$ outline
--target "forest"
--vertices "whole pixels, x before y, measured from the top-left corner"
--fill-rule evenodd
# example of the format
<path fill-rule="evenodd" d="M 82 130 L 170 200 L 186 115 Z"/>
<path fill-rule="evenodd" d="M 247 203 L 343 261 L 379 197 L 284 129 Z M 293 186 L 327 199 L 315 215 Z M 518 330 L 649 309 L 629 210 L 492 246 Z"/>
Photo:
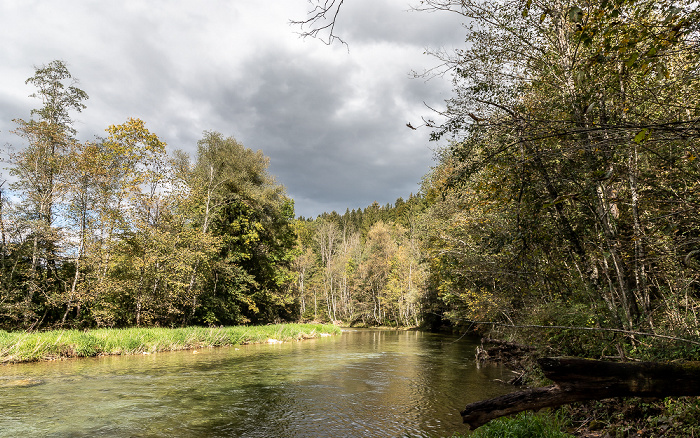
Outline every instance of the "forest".
<path fill-rule="evenodd" d="M 4 329 L 25 329 L 252 324 L 285 321 L 330 321 L 350 325 L 484 328 L 539 327 L 529 338 L 565 354 L 630 355 L 640 353 L 691 356 L 699 352 L 689 344 L 677 343 L 670 353 L 669 342 L 637 333 L 697 340 L 700 305 L 700 96 L 697 3 L 682 1 L 615 0 L 578 3 L 524 0 L 492 3 L 478 1 L 425 0 L 419 8 L 460 13 L 467 21 L 465 46 L 453 53 L 435 53 L 454 78 L 454 94 L 436 121 L 424 119 L 433 139 L 442 141 L 434 164 L 417 193 L 389 204 L 295 219 L 294 202 L 268 171 L 268 158 L 222 133 L 204 132 L 195 157 L 171 149 L 138 118 L 107 127 L 104 136 L 88 142 L 77 142 L 71 114 L 84 110 L 88 95 L 78 87 L 63 61 L 51 61 L 28 79 L 40 104 L 29 120 L 15 119 L 18 146 L 4 156 L 11 176 L 1 187 L 0 324 Z M 543 330 L 547 326 L 571 329 Z"/>
<path fill-rule="evenodd" d="M 571 4 L 555 2 L 516 2 L 494 5 L 476 1 L 456 2 L 438 0 L 423 2 L 437 8 L 455 8 L 475 22 L 467 37 L 468 48 L 445 62 L 454 62 L 456 91 L 445 112 L 448 122 L 436 127 L 433 136 L 451 139 L 432 174 L 426 178 L 431 227 L 426 236 L 431 253 L 430 270 L 436 302 L 448 317 L 548 326 L 611 328 L 697 339 L 700 261 L 700 200 L 698 68 L 698 8 L 693 2 L 626 1 L 622 0 Z M 587 341 L 569 331 L 552 332 L 551 345 L 567 354 L 612 355 L 660 346 L 650 337 L 627 336 L 625 341 L 606 334 Z M 686 349 L 689 344 L 675 343 L 674 348 Z"/>

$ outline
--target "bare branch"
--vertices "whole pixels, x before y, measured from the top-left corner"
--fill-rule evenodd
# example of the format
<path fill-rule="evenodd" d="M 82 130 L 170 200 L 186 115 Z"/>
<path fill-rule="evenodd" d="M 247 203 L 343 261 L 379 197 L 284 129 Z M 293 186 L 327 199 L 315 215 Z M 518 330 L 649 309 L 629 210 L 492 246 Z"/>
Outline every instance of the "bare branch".
<path fill-rule="evenodd" d="M 600 327 L 586 327 L 570 326 L 548 325 L 539 325 L 525 324 L 519 325 L 485 321 L 476 321 L 466 320 L 462 320 L 473 324 L 489 325 L 514 328 L 552 329 L 561 330 L 596 331 L 599 332 L 609 332 L 630 335 L 651 337 L 686 343 L 697 345 L 700 345 L 700 342 L 684 338 L 659 334 L 629 330 Z"/>
<path fill-rule="evenodd" d="M 308 0 L 313 7 L 307 14 L 308 18 L 304 20 L 290 20 L 290 25 L 299 26 L 300 30 L 299 35 L 303 38 L 309 37 L 318 39 L 328 46 L 335 42 L 339 42 L 347 47 L 347 43 L 335 33 L 335 28 L 340 10 L 345 0 Z"/>

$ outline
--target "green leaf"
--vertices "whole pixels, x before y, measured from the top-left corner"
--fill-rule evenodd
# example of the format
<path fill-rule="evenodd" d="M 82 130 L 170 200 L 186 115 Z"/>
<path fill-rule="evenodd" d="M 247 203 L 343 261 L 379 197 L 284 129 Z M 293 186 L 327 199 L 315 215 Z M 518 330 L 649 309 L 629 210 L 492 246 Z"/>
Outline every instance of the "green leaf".
<path fill-rule="evenodd" d="M 645 128 L 644 128 L 634 137 L 633 141 L 639 144 L 643 142 L 643 141 L 647 139 L 650 133 L 649 129 Z"/>
<path fill-rule="evenodd" d="M 637 60 L 639 56 L 639 53 L 635 52 L 630 55 L 630 57 L 625 63 L 627 67 L 632 67 Z"/>
<path fill-rule="evenodd" d="M 582 22 L 583 18 L 583 10 L 580 8 L 576 6 L 569 8 L 568 14 L 572 22 L 578 23 Z"/>
<path fill-rule="evenodd" d="M 584 71 L 579 71 L 576 73 L 576 77 L 579 83 L 583 83 L 584 82 L 586 78 L 585 73 Z"/>

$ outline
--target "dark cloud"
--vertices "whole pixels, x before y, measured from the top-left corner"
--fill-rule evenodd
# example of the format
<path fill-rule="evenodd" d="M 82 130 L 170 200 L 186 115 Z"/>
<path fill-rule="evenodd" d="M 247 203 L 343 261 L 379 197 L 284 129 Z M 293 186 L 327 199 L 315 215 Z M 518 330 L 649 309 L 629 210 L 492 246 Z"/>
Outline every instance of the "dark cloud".
<path fill-rule="evenodd" d="M 385 0 L 383 1 L 345 1 L 342 7 L 335 30 L 337 34 L 351 45 L 359 44 L 376 43 L 389 43 L 422 47 L 438 48 L 444 46 L 452 47 L 464 40 L 464 32 L 461 25 L 464 21 L 464 17 L 457 14 L 444 12 L 438 13 L 420 12 L 413 8 L 420 5 L 418 1 L 411 2 L 404 0 Z"/>
<path fill-rule="evenodd" d="M 234 112 L 239 108 L 245 109 L 256 122 L 245 124 L 241 131 L 243 138 L 254 140 L 255 144 L 246 143 L 249 147 L 260 148 L 272 157 L 271 170 L 297 199 L 298 210 L 304 215 L 313 210 L 308 200 L 338 209 L 365 207 L 376 200 L 387 203 L 417 190 L 417 183 L 430 164 L 430 153 L 425 144 L 425 136 L 406 129 L 405 99 L 423 94 L 415 89 L 425 84 L 404 79 L 353 85 L 349 78 L 361 72 L 363 66 L 349 61 L 335 65 L 313 63 L 280 53 L 262 53 L 259 59 L 253 59 L 249 68 L 254 71 L 262 58 L 268 60 L 263 71 L 259 71 L 253 91 L 229 91 L 227 103 L 239 106 L 226 112 Z M 346 109 L 349 100 L 357 100 L 357 108 Z"/>
<path fill-rule="evenodd" d="M 410 5 L 400 0 L 346 0 L 338 28 L 351 50 L 341 45 L 326 46 L 315 40 L 299 40 L 287 21 L 302 18 L 307 5 L 304 0 L 276 0 L 268 2 L 214 0 L 203 2 L 169 0 L 109 2 L 67 1 L 63 2 L 0 3 L 0 35 L 5 43 L 0 49 L 0 59 L 8 60 L 0 76 L 0 143 L 15 142 L 8 133 L 12 118 L 29 116 L 29 109 L 39 104 L 26 97 L 32 90 L 23 81 L 33 73 L 33 66 L 62 58 L 90 96 L 87 110 L 75 116 L 82 139 L 91 139 L 111 124 L 123 123 L 128 117 L 138 117 L 174 149 L 182 149 L 193 155 L 204 130 L 211 130 L 235 137 L 250 149 L 261 149 L 271 160 L 270 170 L 295 200 L 298 214 L 310 217 L 326 211 L 364 208 L 373 202 L 388 203 L 417 191 L 420 180 L 433 164 L 427 129 L 412 131 L 405 124 L 421 125 L 421 116 L 432 115 L 423 102 L 439 107 L 451 90 L 448 80 L 423 81 L 409 78 L 411 71 L 433 67 L 437 62 L 422 53 L 426 47 L 459 45 L 462 39 L 458 18 L 445 14 L 422 14 L 405 12 Z"/>

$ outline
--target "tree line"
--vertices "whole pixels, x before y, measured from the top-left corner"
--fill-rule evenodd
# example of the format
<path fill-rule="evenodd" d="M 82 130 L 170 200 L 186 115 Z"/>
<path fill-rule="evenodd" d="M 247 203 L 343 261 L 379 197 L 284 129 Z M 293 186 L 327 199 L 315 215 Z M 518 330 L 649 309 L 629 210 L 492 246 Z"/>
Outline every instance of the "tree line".
<path fill-rule="evenodd" d="M 83 111 L 88 95 L 80 89 L 62 60 L 39 67 L 27 82 L 35 87 L 41 106 L 32 111 L 30 120 L 17 119 L 15 132 L 23 141 L 23 146 L 3 157 L 9 162 L 10 184 L 0 186 L 0 328 L 36 330 L 51 327 L 116 327 L 154 325 L 166 326 L 252 323 L 291 318 L 295 306 L 289 290 L 294 242 L 294 203 L 267 171 L 268 158 L 217 132 L 204 132 L 193 159 L 182 151 L 166 152 L 166 144 L 137 118 L 107 127 L 105 137 L 97 137 L 94 141 L 78 142 L 70 113 Z"/>
<path fill-rule="evenodd" d="M 383 325 L 394 326 L 419 326 L 423 319 L 422 313 L 426 271 L 422 256 L 422 241 L 419 221 L 425 205 L 423 197 L 411 195 L 408 200 L 398 199 L 394 205 L 381 206 L 376 202 L 367 208 L 348 211 L 341 215 L 335 212 L 320 215 L 314 220 L 301 219 L 296 223 L 298 240 L 297 246 L 298 256 L 295 260 L 293 268 L 297 276 L 296 291 L 300 307 L 300 315 L 303 319 L 341 321 L 346 324 L 369 326 Z"/>
<path fill-rule="evenodd" d="M 349 324 L 380 325 L 420 325 L 425 273 L 418 220 L 426 205 L 422 197 L 411 195 L 408 200 L 398 199 L 395 205 L 374 205 L 343 214 L 325 213 L 314 219 L 294 218 L 294 202 L 267 171 L 268 158 L 241 145 L 234 138 L 205 131 L 194 158 L 179 150 L 168 153 L 165 143 L 138 118 L 106 127 L 106 136 L 83 142 L 78 141 L 70 113 L 83 111 L 88 95 L 80 88 L 62 60 L 38 68 L 29 80 L 43 106 L 32 111 L 30 120 L 17 119 L 15 133 L 24 143 L 6 155 L 10 177 L 2 185 L 0 208 L 0 328 L 36 330 L 59 327 L 105 327 L 215 325 L 300 320 L 342 321 Z"/>

